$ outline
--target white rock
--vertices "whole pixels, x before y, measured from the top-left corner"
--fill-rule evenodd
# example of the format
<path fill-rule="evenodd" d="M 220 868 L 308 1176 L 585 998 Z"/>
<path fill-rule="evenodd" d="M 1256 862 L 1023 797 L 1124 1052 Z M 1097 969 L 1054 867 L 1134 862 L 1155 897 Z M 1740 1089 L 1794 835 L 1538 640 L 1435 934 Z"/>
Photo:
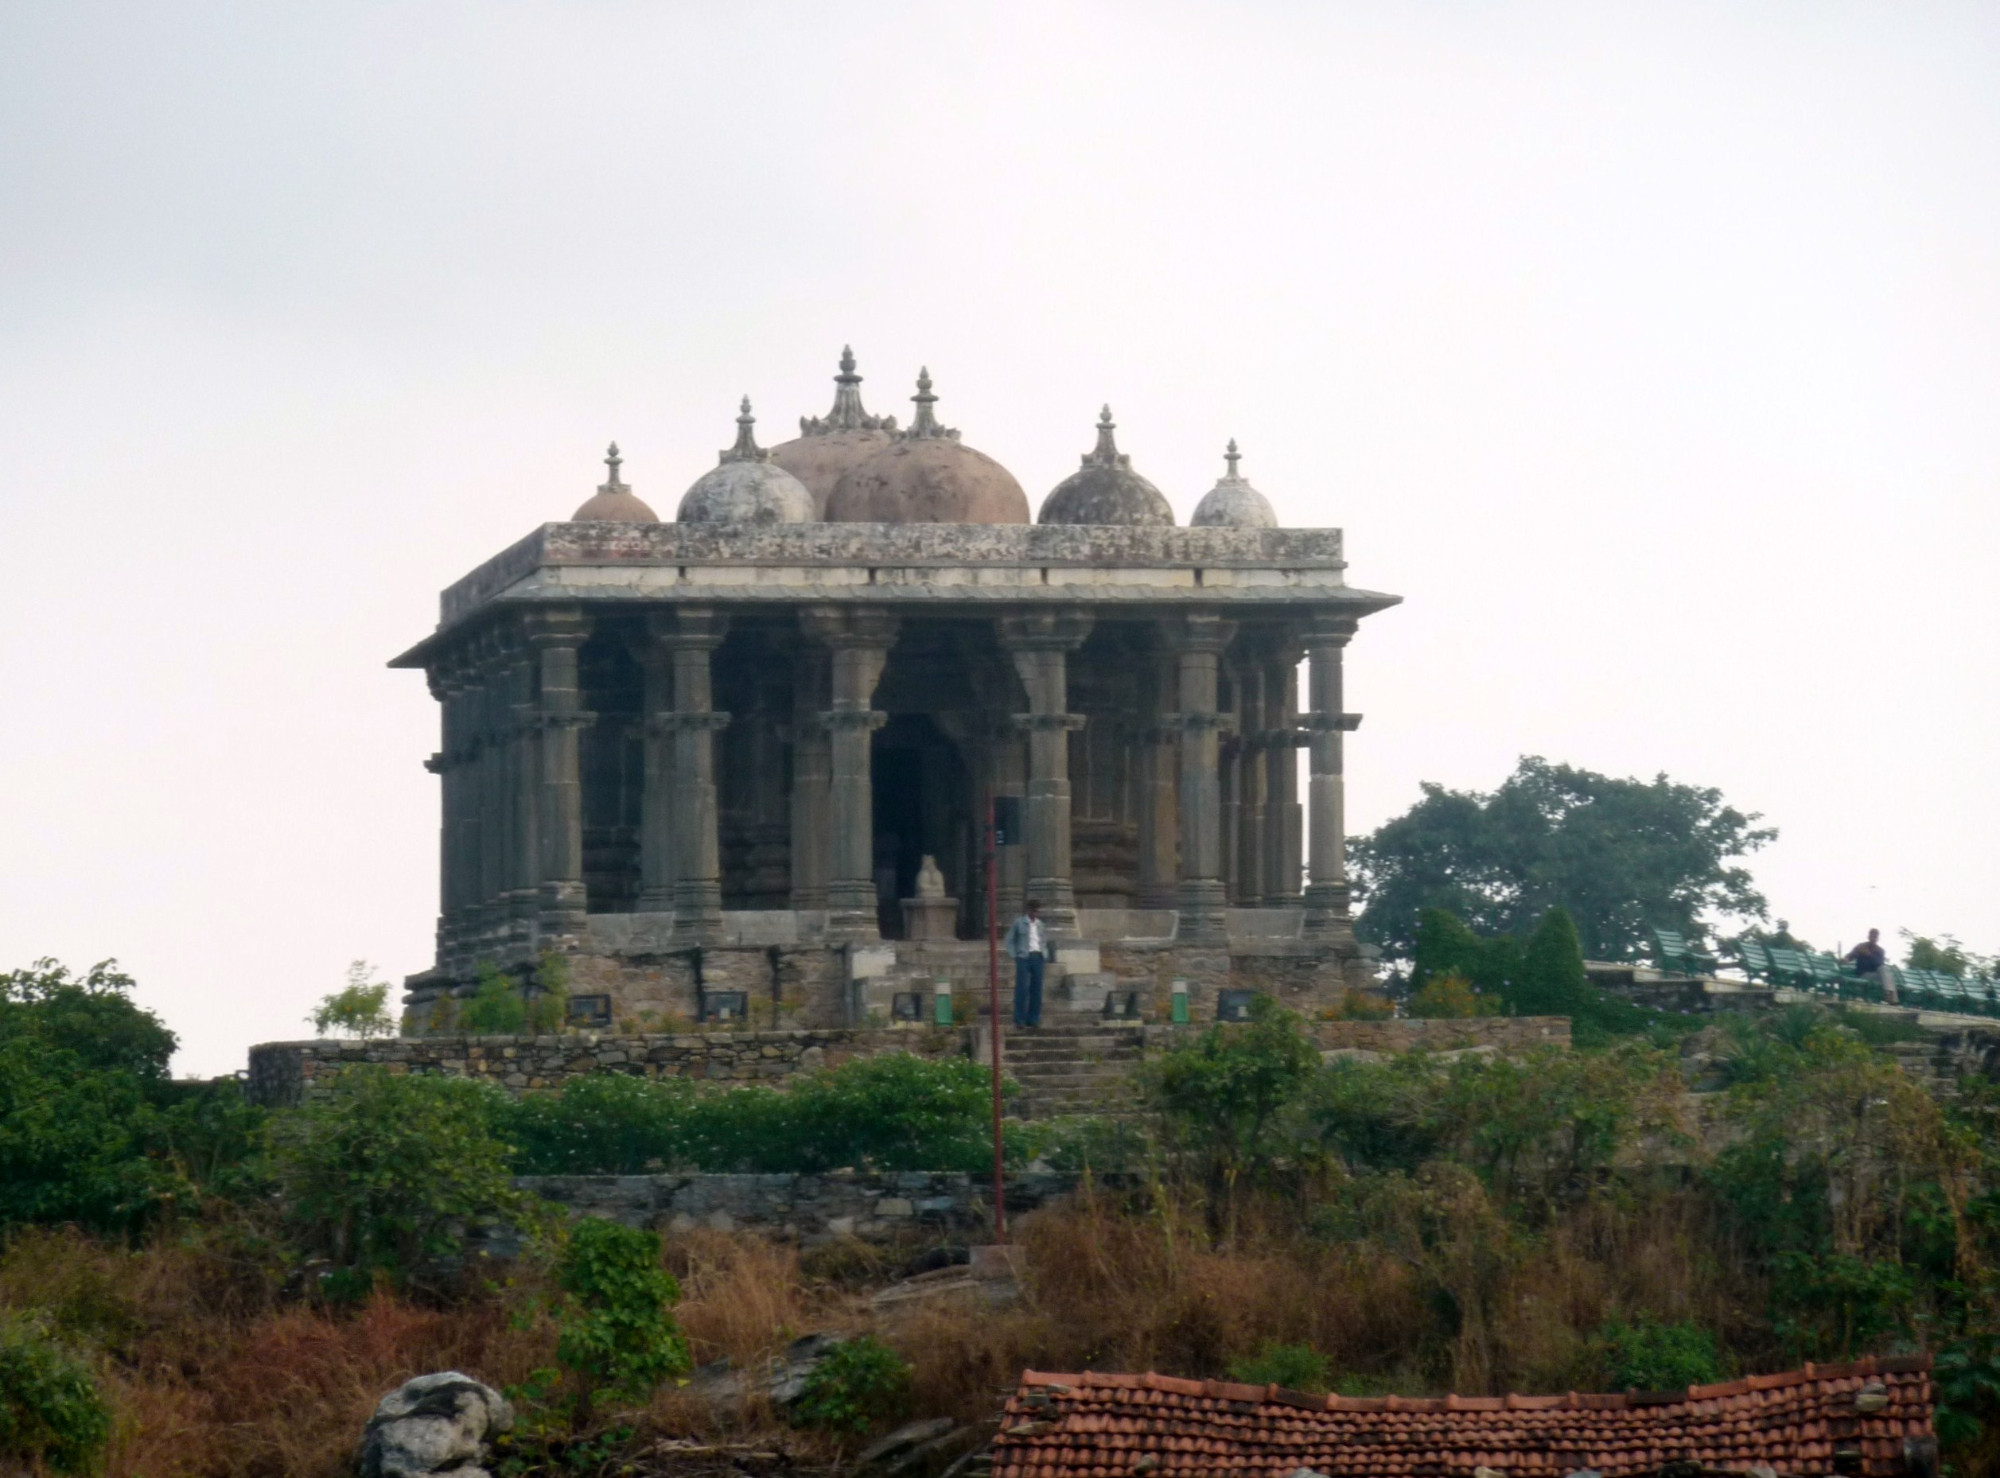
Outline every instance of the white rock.
<path fill-rule="evenodd" d="M 361 1478 L 414 1478 L 447 1470 L 458 1478 L 488 1478 L 480 1465 L 491 1437 L 512 1427 L 514 1414 L 509 1403 L 495 1390 L 457 1371 L 418 1376 L 384 1397 L 365 1430 L 358 1459 Z"/>

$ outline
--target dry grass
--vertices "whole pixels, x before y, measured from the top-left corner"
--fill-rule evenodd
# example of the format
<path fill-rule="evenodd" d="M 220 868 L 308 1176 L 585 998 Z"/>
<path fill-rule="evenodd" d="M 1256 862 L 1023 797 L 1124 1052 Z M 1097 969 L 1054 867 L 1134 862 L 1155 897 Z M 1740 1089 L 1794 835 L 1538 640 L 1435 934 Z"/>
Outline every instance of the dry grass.
<path fill-rule="evenodd" d="M 1498 1242 L 1476 1196 L 1409 1235 L 1334 1244 L 1300 1234 L 1296 1206 L 1249 1206 L 1235 1242 L 1218 1246 L 1199 1217 L 1163 1197 L 1124 1203 L 1087 1194 L 1022 1219 L 1017 1229 L 1027 1268 L 1021 1298 L 1000 1308 L 970 1296 L 872 1311 L 866 1289 L 889 1280 L 883 1254 L 835 1248 L 807 1254 L 757 1236 L 700 1230 L 670 1239 L 665 1256 L 684 1287 L 679 1316 L 696 1359 L 756 1369 L 794 1337 L 815 1330 L 877 1333 L 913 1362 L 915 1412 L 989 1419 L 1022 1370 L 1146 1370 L 1215 1377 L 1268 1342 L 1311 1345 L 1344 1382 L 1409 1392 L 1586 1389 L 1600 1379 L 1593 1336 L 1607 1318 L 1643 1313 L 1696 1320 L 1747 1349 L 1762 1291 L 1741 1285 L 1695 1197 L 1664 1189 L 1633 1205 L 1587 1205 L 1532 1238 Z M 425 1308 L 382 1292 L 354 1312 L 329 1312 L 281 1296 L 281 1263 L 249 1233 L 224 1228 L 127 1251 L 69 1232 L 22 1232 L 0 1254 L 0 1306 L 37 1306 L 78 1342 L 98 1349 L 118 1417 L 109 1478 L 329 1478 L 346 1473 L 359 1432 L 382 1394 L 413 1375 L 452 1367 L 505 1387 L 553 1359 L 547 1321 L 519 1318 L 537 1289 L 469 1293 L 450 1308 Z M 783 1446 L 809 1463 L 827 1444 L 803 1440 L 757 1404 L 724 1413 L 669 1388 L 641 1419 L 641 1435 L 720 1435 Z"/>

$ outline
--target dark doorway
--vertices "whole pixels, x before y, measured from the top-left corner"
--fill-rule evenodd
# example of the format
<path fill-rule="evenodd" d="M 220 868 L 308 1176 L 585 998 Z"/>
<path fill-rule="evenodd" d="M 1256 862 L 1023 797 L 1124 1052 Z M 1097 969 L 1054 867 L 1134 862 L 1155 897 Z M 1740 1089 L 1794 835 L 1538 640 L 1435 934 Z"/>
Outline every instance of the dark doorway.
<path fill-rule="evenodd" d="M 956 745 L 927 714 L 897 714 L 873 738 L 874 865 L 880 927 L 885 938 L 903 938 L 902 899 L 913 896 L 923 856 L 932 855 L 944 877 L 948 894 L 960 901 L 960 932 L 965 928 L 965 883 L 971 876 L 973 833 L 969 776 Z"/>

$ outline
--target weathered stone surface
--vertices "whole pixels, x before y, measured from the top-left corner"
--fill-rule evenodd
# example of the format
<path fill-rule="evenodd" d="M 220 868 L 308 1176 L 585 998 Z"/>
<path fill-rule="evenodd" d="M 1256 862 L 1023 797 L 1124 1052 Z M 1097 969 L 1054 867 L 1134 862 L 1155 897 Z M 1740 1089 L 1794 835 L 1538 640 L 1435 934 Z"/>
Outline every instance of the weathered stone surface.
<path fill-rule="evenodd" d="M 459 1478 L 487 1478 L 482 1464 L 492 1437 L 511 1428 L 514 1415 L 510 1404 L 495 1390 L 457 1371 L 448 1371 L 417 1377 L 385 1396 L 365 1429 L 357 1461 L 361 1478 L 414 1478 L 435 1473 L 450 1473 Z"/>

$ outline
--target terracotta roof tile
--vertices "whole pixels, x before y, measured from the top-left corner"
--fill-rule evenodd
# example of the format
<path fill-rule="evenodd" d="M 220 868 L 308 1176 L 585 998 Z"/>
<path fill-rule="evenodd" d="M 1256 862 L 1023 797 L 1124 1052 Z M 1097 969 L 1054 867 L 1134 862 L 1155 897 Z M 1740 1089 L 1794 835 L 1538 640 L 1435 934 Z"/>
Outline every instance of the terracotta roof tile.
<path fill-rule="evenodd" d="M 1691 1460 L 1713 1469 L 1767 1462 L 1786 1478 L 1826 1471 L 1837 1448 L 1851 1449 L 1859 1458 L 1859 1478 L 1894 1478 L 1902 1472 L 1904 1440 L 1931 1435 L 1933 1393 L 1922 1357 L 1896 1357 L 1743 1379 L 1671 1392 L 1488 1397 L 1311 1397 L 1281 1388 L 1134 1374 L 1024 1372 L 993 1450 L 997 1478 L 1131 1478 L 1135 1475 L 1223 1474 L 1254 1478 L 1286 1478 L 1302 1466 L 1342 1478 L 1469 1478 L 1474 1467 L 1498 1468 L 1510 1478 L 1559 1478 L 1586 1466 L 1609 1478 L 1649 1478 L 1667 1460 Z M 1855 1399 L 1866 1389 L 1887 1397 L 1880 1411 L 1857 1411 Z"/>

